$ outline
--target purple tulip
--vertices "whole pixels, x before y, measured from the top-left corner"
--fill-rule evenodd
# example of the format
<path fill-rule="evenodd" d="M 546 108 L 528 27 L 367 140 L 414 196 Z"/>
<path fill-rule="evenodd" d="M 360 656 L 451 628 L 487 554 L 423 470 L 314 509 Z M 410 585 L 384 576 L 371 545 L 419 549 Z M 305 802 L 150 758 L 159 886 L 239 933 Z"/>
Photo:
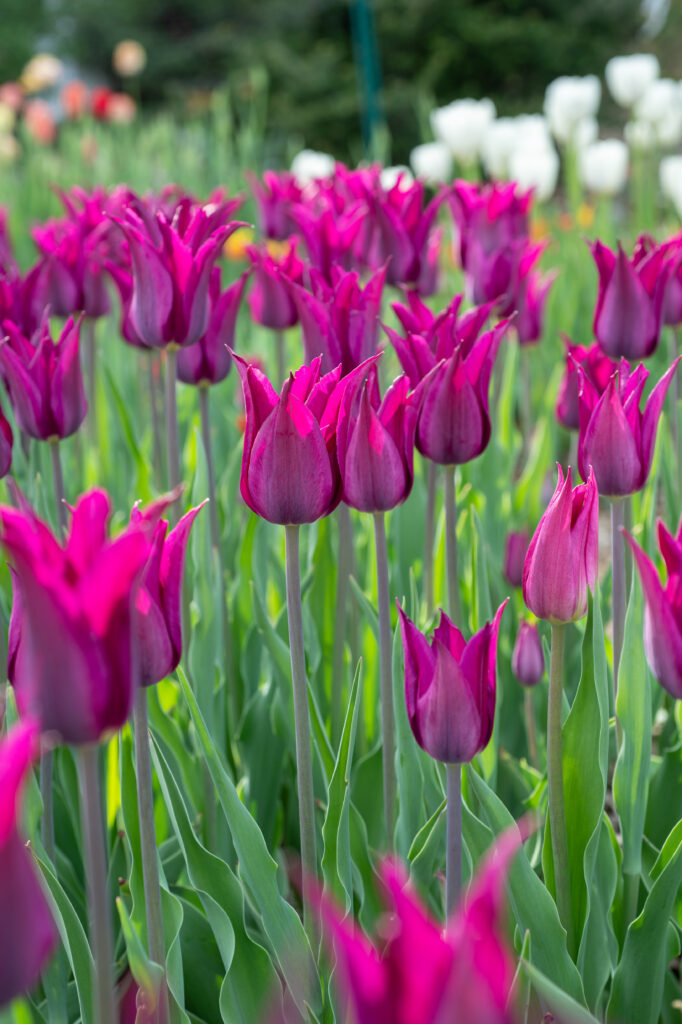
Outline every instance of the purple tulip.
<path fill-rule="evenodd" d="M 248 247 L 247 251 L 252 263 L 253 286 L 247 300 L 254 321 L 273 330 L 283 330 L 295 325 L 298 320 L 297 308 L 291 294 L 290 281 L 301 285 L 306 265 L 298 256 L 296 249 L 296 239 L 292 239 L 278 250 L 271 247 Z"/>
<path fill-rule="evenodd" d="M 652 354 L 659 342 L 666 291 L 672 269 L 665 246 L 658 246 L 651 250 L 640 244 L 636 246 L 632 259 L 628 259 L 620 243 L 616 254 L 599 241 L 595 241 L 591 249 L 599 274 L 598 294 L 593 326 L 595 335 L 604 352 L 613 358 L 642 359 Z"/>
<path fill-rule="evenodd" d="M 144 511 L 135 506 L 131 515 L 131 525 L 150 523 L 153 527 L 151 555 L 145 568 L 135 600 L 136 649 L 139 665 L 139 685 L 146 686 L 156 684 L 170 674 L 179 664 L 182 653 L 182 585 L 187 546 L 192 525 L 198 512 L 205 502 L 186 513 L 167 535 L 169 522 L 158 518 L 160 509 L 164 509 L 169 502 L 165 500 Z"/>
<path fill-rule="evenodd" d="M 379 185 L 368 197 L 370 216 L 368 223 L 365 258 L 367 265 L 374 269 L 387 264 L 387 284 L 412 286 L 423 297 L 433 294 L 437 289 L 438 263 L 443 231 L 433 225 L 445 194 L 439 194 L 424 207 L 424 184 L 418 181 L 406 190 L 399 182 L 386 192 Z"/>
<path fill-rule="evenodd" d="M 404 870 L 397 862 L 386 860 L 381 869 L 384 892 L 389 901 L 390 927 L 375 946 L 324 896 L 321 900 L 322 916 L 335 953 L 344 1010 L 353 1024 L 444 1024 L 453 1020 L 473 1024 L 512 1024 L 515 1020 L 512 992 L 516 961 L 506 939 L 504 923 L 506 897 L 505 884 L 511 862 L 522 842 L 522 834 L 515 825 L 497 839 L 478 868 L 467 897 L 443 930 L 442 923 L 433 919 L 409 885 Z"/>
<path fill-rule="evenodd" d="M 543 677 L 545 669 L 544 655 L 537 625 L 523 620 L 519 627 L 512 655 L 512 670 L 515 676 L 522 685 L 529 687 L 536 685 Z"/>
<path fill-rule="evenodd" d="M 668 259 L 671 269 L 666 290 L 663 308 L 663 324 L 676 327 L 682 324 L 682 234 L 676 236 L 664 243 L 668 255 Z"/>
<path fill-rule="evenodd" d="M 659 519 L 658 524 L 658 542 L 667 570 L 667 584 L 662 586 L 657 568 L 629 534 L 623 532 L 633 552 L 640 577 L 645 598 L 644 643 L 647 660 L 653 674 L 661 685 L 676 699 L 682 699 L 682 519 L 675 537 Z"/>
<path fill-rule="evenodd" d="M 622 360 L 619 368 L 611 377 L 602 395 L 582 370 L 578 370 L 579 382 L 579 426 L 578 462 L 581 475 L 586 479 L 588 467 L 593 470 L 600 494 L 610 497 L 623 497 L 641 490 L 647 480 L 651 467 L 658 423 L 672 377 L 679 361 L 679 357 L 654 388 L 642 413 L 639 408 L 643 391 L 649 374 L 641 363 L 632 374 L 627 360 Z"/>
<path fill-rule="evenodd" d="M 52 340 L 47 314 L 40 327 L 29 341 L 11 321 L 5 321 L 3 325 L 8 337 L 0 346 L 0 369 L 20 428 L 29 436 L 41 440 L 56 438 L 63 439 L 74 433 L 82 423 L 87 411 L 79 354 L 80 323 L 69 317 L 57 343 Z"/>
<path fill-rule="evenodd" d="M 501 340 L 511 320 L 504 320 L 475 340 L 471 336 L 457 343 L 449 357 L 442 358 L 417 387 L 414 400 L 418 410 L 416 444 L 419 451 L 434 462 L 445 465 L 462 464 L 478 456 L 487 446 L 492 433 L 488 405 L 488 389 L 494 362 Z"/>
<path fill-rule="evenodd" d="M 0 408 L 0 478 L 5 476 L 10 472 L 12 461 L 13 433 L 10 424 Z"/>
<path fill-rule="evenodd" d="M 524 566 L 523 581 L 523 594 L 526 605 L 537 617 L 555 623 L 567 623 L 583 617 L 587 611 L 587 589 L 593 587 L 597 577 L 598 561 L 598 490 L 594 474 L 591 469 L 587 482 L 572 489 L 570 466 L 565 481 L 562 468 L 558 465 L 558 482 L 553 496 L 537 527 L 529 546 Z"/>
<path fill-rule="evenodd" d="M 507 535 L 505 546 L 504 567 L 504 577 L 511 586 L 518 587 L 522 586 L 523 568 L 530 538 L 527 531 L 510 531 Z"/>
<path fill-rule="evenodd" d="M 329 284 L 333 286 L 332 268 L 338 266 L 347 271 L 356 268 L 355 246 L 364 220 L 367 215 L 366 206 L 361 202 L 345 203 L 341 210 L 336 209 L 330 196 L 319 194 L 314 203 L 301 203 L 293 208 L 292 214 L 306 247 L 310 263 Z"/>
<path fill-rule="evenodd" d="M 581 368 L 583 372 L 601 394 L 606 389 L 609 379 L 618 367 L 618 363 L 607 356 L 596 342 L 588 348 L 580 345 L 573 345 L 567 335 L 562 335 L 566 348 L 566 357 L 565 368 L 558 394 L 555 411 L 559 423 L 568 430 L 579 430 L 578 389 L 578 372 Z"/>
<path fill-rule="evenodd" d="M 262 174 L 262 184 L 252 172 L 246 172 L 245 176 L 249 182 L 257 206 L 259 231 L 265 238 L 282 241 L 295 232 L 297 226 L 292 216 L 292 208 L 302 200 L 303 192 L 294 175 L 289 171 L 278 172 L 267 170 Z"/>
<path fill-rule="evenodd" d="M 345 272 L 335 265 L 331 272 L 331 285 L 315 270 L 310 270 L 310 290 L 292 282 L 290 290 L 300 318 L 306 361 L 322 356 L 322 372 L 329 372 L 341 363 L 343 376 L 377 353 L 380 308 L 386 268 L 382 268 L 369 279 L 363 289 L 356 272 Z"/>
<path fill-rule="evenodd" d="M 520 345 L 528 345 L 538 342 L 543 335 L 545 306 L 550 289 L 556 277 L 556 271 L 542 275 L 530 269 L 536 258 L 529 250 L 521 256 L 516 288 L 510 306 L 518 313 L 515 324 Z M 526 266 L 530 262 L 531 266 Z"/>
<path fill-rule="evenodd" d="M 177 378 L 184 383 L 195 385 L 217 384 L 227 377 L 232 365 L 232 359 L 228 350 L 234 347 L 235 327 L 248 272 L 243 273 L 241 277 L 221 293 L 220 269 L 216 267 L 212 272 L 209 290 L 210 311 L 207 329 L 195 344 L 181 347 L 177 355 Z"/>
<path fill-rule="evenodd" d="M 37 718 L 43 732 L 55 732 L 62 742 L 70 744 L 95 743 L 121 727 L 129 718 L 136 683 L 131 641 L 135 595 L 141 574 L 151 554 L 151 521 L 131 525 L 113 540 L 107 539 L 107 525 L 112 506 L 106 493 L 95 489 L 80 498 L 73 509 L 69 533 L 64 548 L 23 499 L 19 510 L 0 506 L 1 541 L 12 567 L 14 595 L 10 625 L 8 672 L 21 714 Z"/>
<path fill-rule="evenodd" d="M 22 790 L 31 765 L 38 753 L 39 731 L 37 723 L 27 720 L 17 725 L 5 736 L 0 738 L 0 919 L 6 924 L 0 931 L 0 1009 L 35 985 L 44 966 L 57 944 L 57 931 L 34 865 L 32 853 L 18 831 L 22 800 Z"/>
<path fill-rule="evenodd" d="M 342 482 L 342 498 L 350 507 L 367 512 L 385 512 L 398 506 L 409 496 L 414 480 L 413 458 L 416 414 L 408 396 L 410 382 L 406 376 L 401 376 L 390 386 L 382 402 L 380 398 L 376 369 L 373 364 L 369 370 L 368 377 L 353 388 L 347 388 L 340 408 L 337 430 L 337 453 Z"/>
<path fill-rule="evenodd" d="M 496 650 L 500 619 L 506 605 L 506 600 L 499 608 L 492 623 L 488 623 L 466 643 L 461 633 L 444 613 L 430 643 L 399 607 L 405 669 L 405 694 L 408 717 L 415 738 L 421 747 L 435 759 L 448 763 L 467 763 L 487 745 L 493 730 L 496 690 Z"/>

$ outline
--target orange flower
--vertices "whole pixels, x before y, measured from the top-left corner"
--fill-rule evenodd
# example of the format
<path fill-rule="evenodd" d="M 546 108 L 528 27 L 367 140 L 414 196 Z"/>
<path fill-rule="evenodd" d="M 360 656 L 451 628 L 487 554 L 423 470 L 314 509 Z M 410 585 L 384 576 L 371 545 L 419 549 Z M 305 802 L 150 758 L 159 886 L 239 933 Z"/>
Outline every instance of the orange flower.
<path fill-rule="evenodd" d="M 594 224 L 595 216 L 595 211 L 594 207 L 586 203 L 581 203 L 577 210 L 576 221 L 577 225 L 583 230 L 589 229 Z"/>
<path fill-rule="evenodd" d="M 245 227 L 237 230 L 226 240 L 223 250 L 225 256 L 228 260 L 237 261 L 242 261 L 246 259 L 247 255 L 247 246 L 252 243 L 254 236 L 253 228 Z"/>
<path fill-rule="evenodd" d="M 31 100 L 25 105 L 24 116 L 27 129 L 32 138 L 39 143 L 46 145 L 52 144 L 55 140 L 57 135 L 57 126 L 49 105 L 44 100 Z"/>
<path fill-rule="evenodd" d="M 543 217 L 537 217 L 532 220 L 530 227 L 530 233 L 532 240 L 537 242 L 546 237 L 548 230 L 548 225 L 546 219 Z"/>
<path fill-rule="evenodd" d="M 67 118 L 74 120 L 78 119 L 83 116 L 87 108 L 89 95 L 89 91 L 85 83 L 78 79 L 74 79 L 64 85 L 60 93 L 60 100 Z"/>
<path fill-rule="evenodd" d="M 109 98 L 107 113 L 109 122 L 123 124 L 129 124 L 134 120 L 137 112 L 137 107 L 133 98 L 127 94 L 123 93 L 114 93 Z"/>

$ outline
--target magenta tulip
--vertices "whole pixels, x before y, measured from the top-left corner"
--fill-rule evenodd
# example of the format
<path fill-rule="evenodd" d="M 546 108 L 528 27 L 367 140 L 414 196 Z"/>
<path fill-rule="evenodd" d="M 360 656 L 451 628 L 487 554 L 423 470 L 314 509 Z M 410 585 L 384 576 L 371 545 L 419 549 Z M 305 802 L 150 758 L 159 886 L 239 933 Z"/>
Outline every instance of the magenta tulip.
<path fill-rule="evenodd" d="M 12 323 L 6 320 L 3 326 L 8 336 L 0 346 L 0 368 L 19 426 L 28 436 L 41 440 L 66 438 L 75 432 L 82 423 L 87 411 L 79 353 L 80 321 L 68 320 L 57 342 L 52 339 L 47 314 L 40 327 L 30 340 Z"/>
<path fill-rule="evenodd" d="M 228 350 L 234 347 L 235 328 L 245 284 L 248 276 L 246 272 L 223 292 L 221 292 L 220 270 L 216 267 L 212 272 L 209 290 L 210 311 L 207 330 L 194 345 L 183 346 L 178 352 L 177 365 L 177 376 L 181 382 L 194 385 L 214 385 L 226 378 L 232 366 L 232 359 Z"/>
<path fill-rule="evenodd" d="M 387 280 L 389 284 L 413 287 L 423 297 L 433 294 L 437 289 L 438 262 L 443 232 L 434 225 L 444 194 L 438 195 L 424 206 L 424 186 L 422 182 L 416 182 L 406 189 L 399 182 L 386 192 L 378 185 L 368 197 L 370 216 L 366 225 L 365 260 L 373 270 L 387 264 Z"/>
<path fill-rule="evenodd" d="M 510 305 L 512 310 L 516 310 L 518 314 L 515 323 L 518 338 L 521 345 L 528 345 L 538 342 L 541 338 L 544 330 L 545 306 L 550 289 L 556 277 L 556 271 L 543 275 L 526 267 L 526 263 L 531 257 L 525 253 L 521 258 L 517 284 Z"/>
<path fill-rule="evenodd" d="M 507 535 L 505 544 L 504 567 L 504 577 L 511 586 L 518 587 L 522 586 L 523 569 L 530 539 L 526 530 L 521 531 L 510 531 Z"/>
<path fill-rule="evenodd" d="M 6 476 L 11 469 L 12 459 L 13 433 L 10 424 L 0 408 L 0 478 Z"/>
<path fill-rule="evenodd" d="M 645 598 L 644 643 L 647 660 L 654 676 L 667 692 L 677 699 L 682 699 L 682 519 L 675 537 L 662 522 L 658 521 L 658 543 L 667 571 L 667 580 L 665 588 L 661 582 L 657 568 L 626 531 L 625 536 L 633 551 Z"/>
<path fill-rule="evenodd" d="M 314 203 L 301 203 L 293 208 L 292 215 L 305 244 L 310 263 L 329 284 L 333 286 L 333 268 L 338 265 L 346 272 L 356 268 L 355 246 L 364 220 L 367 214 L 365 205 L 360 202 L 349 203 L 340 211 L 336 210 L 329 196 L 318 195 Z"/>
<path fill-rule="evenodd" d="M 632 259 L 628 259 L 620 243 L 616 254 L 598 240 L 591 247 L 599 275 L 598 295 L 593 324 L 595 336 L 605 353 L 614 358 L 640 359 L 651 355 L 658 345 L 660 335 L 666 290 L 672 269 L 665 246 L 658 246 L 649 251 L 640 245 L 636 248 Z"/>
<path fill-rule="evenodd" d="M 598 489 L 594 474 L 591 469 L 587 482 L 572 489 L 571 467 L 564 481 L 563 469 L 559 465 L 557 486 L 551 500 L 538 525 L 528 548 L 523 575 L 523 594 L 526 605 L 538 617 L 557 624 L 571 622 L 584 616 L 587 611 L 588 589 L 593 587 L 597 577 L 598 561 Z"/>
<path fill-rule="evenodd" d="M 522 685 L 529 687 L 536 685 L 543 677 L 545 669 L 545 663 L 543 650 L 537 626 L 527 621 L 521 621 L 512 655 L 512 670 L 515 676 Z"/>
<path fill-rule="evenodd" d="M 501 616 L 506 605 L 506 600 L 499 608 L 492 623 L 488 623 L 466 643 L 461 633 L 444 613 L 430 643 L 399 607 L 405 669 L 405 695 L 409 722 L 416 740 L 423 749 L 436 759 L 453 765 L 468 762 L 487 745 L 492 733 L 495 709 L 497 638 Z"/>
<path fill-rule="evenodd" d="M 597 343 L 587 348 L 580 345 L 573 345 L 567 335 L 562 335 L 566 348 L 566 358 L 564 374 L 560 386 L 555 409 L 557 418 L 561 425 L 570 430 L 579 430 L 578 391 L 578 372 L 581 368 L 583 372 L 601 394 L 606 389 L 609 379 L 618 367 L 618 363 L 606 355 Z"/>
<path fill-rule="evenodd" d="M 112 505 L 106 493 L 95 489 L 80 498 L 73 509 L 68 537 L 63 548 L 23 499 L 19 510 L 0 506 L 1 541 L 12 567 L 14 596 L 10 626 L 8 671 L 21 714 L 37 718 L 43 732 L 53 732 L 67 744 L 93 744 L 120 728 L 129 717 L 136 684 L 131 645 L 135 596 L 141 575 L 151 553 L 151 520 L 131 525 L 113 540 L 107 539 L 107 527 Z"/>
<path fill-rule="evenodd" d="M 261 235 L 268 239 L 283 241 L 295 232 L 297 226 L 292 216 L 292 208 L 302 200 L 303 192 L 294 175 L 289 171 L 278 172 L 266 169 L 262 176 L 262 184 L 252 172 L 245 173 L 256 202 L 258 227 Z"/>
<path fill-rule="evenodd" d="M 413 458 L 416 414 L 409 397 L 409 379 L 404 375 L 394 381 L 381 402 L 375 366 L 371 366 L 367 379 L 354 388 L 347 388 L 340 409 L 337 430 L 337 453 L 342 482 L 342 499 L 351 507 L 367 512 L 385 512 L 398 506 L 409 496 L 414 480 Z"/>
<path fill-rule="evenodd" d="M 632 374 L 627 360 L 622 360 L 619 368 L 611 377 L 602 395 L 583 371 L 579 369 L 579 425 L 578 463 L 583 480 L 587 478 L 588 468 L 593 470 L 600 494 L 610 497 L 624 497 L 642 489 L 650 472 L 656 437 L 657 426 L 670 383 L 677 367 L 678 359 L 657 384 L 650 395 L 643 412 L 639 408 L 643 391 L 649 374 L 641 363 Z"/>
<path fill-rule="evenodd" d="M 5 925 L 0 931 L 0 1009 L 38 983 L 40 974 L 57 944 L 57 931 L 35 867 L 31 850 L 19 833 L 23 788 L 32 763 L 38 754 L 39 730 L 37 723 L 28 720 L 12 728 L 7 735 L 0 738 L 0 919 Z"/>
<path fill-rule="evenodd" d="M 292 239 L 286 245 L 282 253 L 270 252 L 268 248 L 251 246 L 247 250 L 252 266 L 253 285 L 247 301 L 254 321 L 273 330 L 283 330 L 295 325 L 298 320 L 298 312 L 290 290 L 289 282 L 302 283 L 306 264 L 298 257 L 296 239 Z"/>

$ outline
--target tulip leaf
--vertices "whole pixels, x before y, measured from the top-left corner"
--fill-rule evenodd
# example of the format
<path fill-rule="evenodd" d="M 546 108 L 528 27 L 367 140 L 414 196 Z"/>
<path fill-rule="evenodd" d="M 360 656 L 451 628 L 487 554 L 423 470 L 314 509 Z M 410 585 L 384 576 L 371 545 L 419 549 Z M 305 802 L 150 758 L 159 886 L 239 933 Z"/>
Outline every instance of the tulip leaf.
<path fill-rule="evenodd" d="M 549 1011 L 563 1021 L 570 1021 L 570 1024 L 600 1024 L 599 1020 L 595 1017 L 578 1002 L 570 996 L 547 977 L 530 960 L 521 960 L 522 969 L 540 998 L 543 1008 Z"/>
<path fill-rule="evenodd" d="M 396 827 L 396 849 L 403 857 L 407 856 L 424 819 L 424 780 L 421 765 L 420 750 L 414 738 L 408 719 L 404 691 L 403 654 L 399 623 L 394 632 L 392 654 L 392 671 L 396 756 L 397 789 L 399 796 L 399 806 Z"/>
<path fill-rule="evenodd" d="M 180 668 L 178 674 L 206 759 L 209 770 L 228 823 L 239 862 L 239 871 L 262 918 L 264 930 L 270 942 L 285 979 L 299 1008 L 303 1013 L 306 1001 L 316 1003 L 318 997 L 311 992 L 311 979 L 316 977 L 314 962 L 302 924 L 294 909 L 280 894 L 277 884 L 277 864 L 271 857 L 257 824 L 239 798 L 236 788 L 220 760 L 185 674 Z"/>
<path fill-rule="evenodd" d="M 105 368 L 106 381 L 116 409 L 127 447 L 133 457 L 137 474 L 137 478 L 135 490 L 138 498 L 146 501 L 151 498 L 150 462 L 142 453 L 137 443 L 135 430 L 131 422 L 126 405 L 116 385 L 113 374 L 109 368 Z"/>
<path fill-rule="evenodd" d="M 145 998 L 145 1008 L 154 1013 L 158 1008 L 160 988 L 164 977 L 163 967 L 150 960 L 131 921 L 122 899 L 118 897 L 116 903 L 126 948 L 130 970 L 135 981 L 144 994 Z"/>
<path fill-rule="evenodd" d="M 682 881 L 682 821 L 676 824 L 666 840 L 651 872 L 653 883 L 640 914 L 628 927 L 621 959 L 615 972 L 607 1013 L 608 1024 L 630 1020 L 643 1024 L 656 1024 L 660 1013 L 667 965 L 680 941 L 674 936 L 676 945 L 671 948 L 668 928 L 673 909 Z"/>
<path fill-rule="evenodd" d="M 623 834 L 623 873 L 633 876 L 639 875 L 642 866 L 641 851 L 647 801 L 651 752 L 651 709 L 650 680 L 643 647 L 643 598 L 638 576 L 635 572 L 626 615 L 622 655 L 620 663 L 616 711 L 623 733 L 622 742 L 615 769 L 613 783 L 613 795 Z"/>

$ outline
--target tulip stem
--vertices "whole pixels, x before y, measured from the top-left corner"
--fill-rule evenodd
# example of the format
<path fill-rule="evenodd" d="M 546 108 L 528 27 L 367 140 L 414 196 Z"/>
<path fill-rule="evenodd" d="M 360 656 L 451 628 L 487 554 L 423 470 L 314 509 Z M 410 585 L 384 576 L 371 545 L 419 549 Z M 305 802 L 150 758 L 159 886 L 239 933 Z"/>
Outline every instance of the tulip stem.
<path fill-rule="evenodd" d="M 113 982 L 113 956 L 111 916 L 107 886 L 107 869 L 103 827 L 104 818 L 99 777 L 98 746 L 93 743 L 77 748 L 77 758 L 80 787 L 81 812 L 90 921 L 90 940 L 94 955 L 93 984 L 96 1024 L 116 1024 Z"/>
<path fill-rule="evenodd" d="M 315 882 L 317 868 L 311 742 L 304 643 L 300 581 L 299 528 L 297 524 L 285 525 L 285 544 L 287 607 L 294 707 L 301 855 L 303 876 L 303 891 L 304 925 L 312 943 L 314 933 L 309 894 Z"/>
<path fill-rule="evenodd" d="M 58 438 L 50 438 L 49 443 L 57 518 L 60 538 L 63 542 L 67 529 L 67 507 L 65 503 L 65 499 L 64 482 L 61 461 L 61 457 Z"/>
<path fill-rule="evenodd" d="M 86 394 L 88 406 L 86 424 L 87 431 L 90 439 L 93 443 L 97 441 L 96 396 L 96 337 L 95 332 L 96 320 L 91 317 L 85 317 L 83 323 L 85 338 L 85 360 Z"/>
<path fill-rule="evenodd" d="M 534 705 L 533 700 L 532 687 L 524 687 L 524 706 L 528 747 L 529 763 L 535 768 L 538 763 L 538 755 Z"/>
<path fill-rule="evenodd" d="M 350 568 L 353 556 L 353 543 L 349 507 L 342 503 L 337 510 L 336 518 L 338 526 L 338 544 L 336 597 L 332 665 L 331 700 L 331 735 L 334 746 L 339 743 L 343 722 L 343 701 L 347 624 L 348 616 L 347 611 L 350 577 Z"/>
<path fill-rule="evenodd" d="M 461 763 L 448 763 L 446 767 L 447 793 L 447 806 L 446 887 L 446 921 L 448 921 L 457 909 L 460 901 L 462 884 L 462 806 L 461 783 Z"/>
<path fill-rule="evenodd" d="M 393 691 L 392 678 L 392 632 L 390 614 L 388 558 L 384 512 L 378 512 L 373 515 L 374 523 L 378 601 L 380 669 L 380 686 L 384 812 L 388 845 L 392 849 L 395 818 L 396 788 Z"/>
<path fill-rule="evenodd" d="M 682 397 L 682 375 L 679 369 L 674 373 L 672 387 L 671 431 L 677 466 L 676 472 L 678 508 L 682 503 L 682 432 L 680 428 L 680 404 Z M 670 332 L 670 363 L 674 362 L 680 352 L 680 335 L 678 329 L 672 328 Z"/>
<path fill-rule="evenodd" d="M 150 754 L 147 691 L 145 687 L 139 687 L 136 693 L 133 711 L 133 722 L 135 745 L 135 758 L 140 836 L 148 939 L 149 958 L 165 970 L 165 949 L 155 824 L 151 758 Z M 161 985 L 158 1023 L 163 1024 L 168 1021 L 168 1008 L 165 978 Z"/>
<path fill-rule="evenodd" d="M 437 482 L 437 464 L 429 460 L 427 471 L 427 488 L 425 518 L 424 581 L 424 593 L 427 615 L 431 614 L 434 608 L 434 553 L 435 531 L 436 494 Z"/>
<path fill-rule="evenodd" d="M 562 728 L 562 703 L 563 667 L 566 623 L 551 623 L 551 644 L 547 736 L 547 766 L 549 813 L 556 899 L 560 919 L 567 933 L 567 945 L 570 953 L 573 948 L 573 935 L 571 910 L 568 844 L 564 800 L 562 746 L 561 732 Z"/>
<path fill-rule="evenodd" d="M 521 378 L 520 382 L 522 393 L 519 397 L 519 407 L 524 459 L 528 455 L 530 448 L 533 422 L 532 417 L 532 380 L 530 354 L 528 348 L 519 342 L 521 370 Z"/>
<path fill-rule="evenodd" d="M 624 501 L 617 499 L 611 499 L 611 540 L 612 562 L 612 612 L 613 634 L 613 689 L 614 711 L 618 749 L 621 744 L 621 730 L 616 711 L 619 669 L 623 643 L 626 608 L 625 569 L 625 556 L 622 530 L 624 519 Z"/>
<path fill-rule="evenodd" d="M 146 358 L 149 386 L 149 394 L 152 425 L 153 453 L 153 462 L 156 481 L 158 486 L 163 487 L 164 474 L 162 436 L 162 430 L 159 409 L 160 400 L 158 376 L 162 374 L 162 365 L 158 351 L 152 350 Z"/>
<path fill-rule="evenodd" d="M 283 330 L 274 330 L 276 357 L 277 369 L 277 379 L 280 385 L 284 383 L 286 376 L 285 343 Z"/>
<path fill-rule="evenodd" d="M 169 345 L 166 350 L 165 401 L 167 443 L 168 449 L 168 468 L 170 489 L 174 490 L 181 482 L 177 407 L 176 394 L 177 366 L 177 346 Z M 171 507 L 171 514 L 174 526 L 177 522 L 179 511 L 175 502 Z"/>
<path fill-rule="evenodd" d="M 455 489 L 455 465 L 444 466 L 445 482 L 446 543 L 447 583 L 448 605 L 450 616 L 459 629 L 462 625 L 462 616 L 459 589 L 456 526 L 457 519 Z"/>

